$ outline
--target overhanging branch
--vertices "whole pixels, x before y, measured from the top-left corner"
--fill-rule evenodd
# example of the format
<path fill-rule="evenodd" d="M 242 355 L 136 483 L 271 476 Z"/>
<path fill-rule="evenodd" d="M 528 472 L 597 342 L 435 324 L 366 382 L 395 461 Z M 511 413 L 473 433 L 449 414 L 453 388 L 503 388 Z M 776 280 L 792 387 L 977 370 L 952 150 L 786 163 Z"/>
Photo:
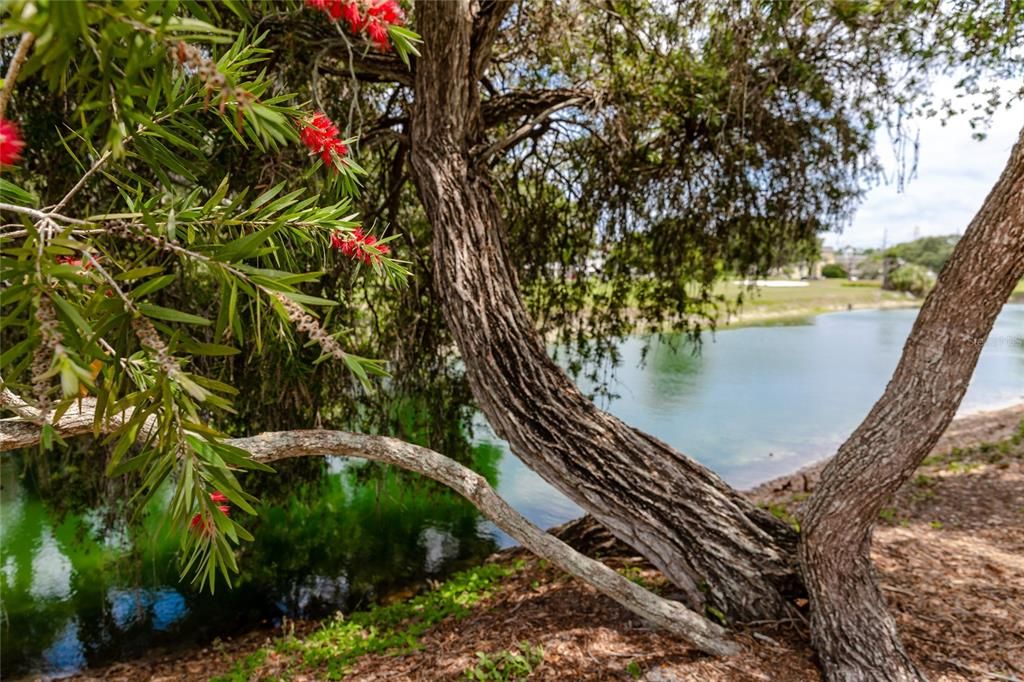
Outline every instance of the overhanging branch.
<path fill-rule="evenodd" d="M 268 47 L 292 52 L 295 45 L 314 46 L 313 53 L 317 49 L 328 48 L 328 52 L 344 64 L 344 68 L 336 71 L 337 75 L 349 77 L 350 73 L 349 54 L 344 40 L 337 35 L 337 24 L 328 20 L 318 12 L 305 11 L 296 13 L 278 13 L 268 14 L 259 21 L 259 29 L 268 31 Z M 351 61 L 351 69 L 359 80 L 375 82 L 392 82 L 412 86 L 414 75 L 414 65 L 408 68 L 395 53 L 383 53 L 372 48 L 365 41 L 354 39 Z"/>
<path fill-rule="evenodd" d="M 489 128 L 527 116 L 535 116 L 555 106 L 570 100 L 590 101 L 594 99 L 594 93 L 581 88 L 554 88 L 556 89 L 519 90 L 495 96 L 483 101 L 481 105 L 481 112 L 485 128 Z"/>
<path fill-rule="evenodd" d="M 605 565 L 581 554 L 557 538 L 541 530 L 512 508 L 482 476 L 440 453 L 393 438 L 339 431 L 299 430 L 267 433 L 252 437 L 227 440 L 228 444 L 248 451 L 256 461 L 268 463 L 288 458 L 331 455 L 361 458 L 390 464 L 423 475 L 447 486 L 467 499 L 498 527 L 531 551 L 591 586 L 641 617 L 685 639 L 703 652 L 715 655 L 731 655 L 740 652 L 738 645 L 728 639 L 724 629 L 689 610 L 679 603 L 667 600 L 639 586 Z M 0 452 L 39 443 L 41 432 L 39 425 L 27 421 L 0 420 Z M 87 399 L 69 411 L 53 426 L 62 437 L 92 432 L 94 401 Z M 1 399 L 9 405 L 12 398 L 23 404 L 17 397 L 6 391 Z"/>
<path fill-rule="evenodd" d="M 481 163 L 486 163 L 495 155 L 513 146 L 522 140 L 530 136 L 538 126 L 542 124 L 551 116 L 559 110 L 583 103 L 585 99 L 581 97 L 574 97 L 555 103 L 518 128 L 510 135 L 494 142 L 483 150 L 478 157 Z"/>

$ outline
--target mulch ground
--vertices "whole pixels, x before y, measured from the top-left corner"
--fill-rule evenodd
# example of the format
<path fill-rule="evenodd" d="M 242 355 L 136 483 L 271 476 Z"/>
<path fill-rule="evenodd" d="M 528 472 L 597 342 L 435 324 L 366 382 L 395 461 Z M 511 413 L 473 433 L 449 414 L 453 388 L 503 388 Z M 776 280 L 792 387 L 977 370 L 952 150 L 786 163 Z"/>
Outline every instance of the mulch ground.
<path fill-rule="evenodd" d="M 873 553 L 885 595 L 909 652 L 933 681 L 1024 680 L 1024 443 L 998 448 L 979 444 L 1006 439 L 1020 427 L 1024 406 L 1010 410 L 974 416 L 954 423 L 928 462 L 896 497 L 876 532 Z M 520 641 L 544 648 L 543 659 L 527 680 L 618 680 L 739 682 L 768 680 L 784 682 L 820 679 L 802 620 L 741 627 L 738 636 L 745 653 L 725 659 L 706 658 L 669 635 L 653 630 L 621 607 L 545 564 L 531 559 L 465 619 L 440 623 L 422 638 L 423 649 L 405 656 L 366 656 L 358 661 L 348 680 L 458 680 L 478 661 L 477 652 L 494 653 L 515 648 Z M 160 681 L 201 679 L 229 670 L 234 660 L 268 643 L 272 633 L 256 632 L 206 649 L 117 665 L 77 678 Z M 799 506 L 816 479 L 815 468 L 752 490 L 751 496 L 761 503 L 782 505 L 799 518 Z M 605 560 L 658 589 L 671 590 L 659 573 L 637 558 L 624 555 Z M 256 680 L 282 671 L 272 655 Z M 316 627 L 315 622 L 297 625 L 300 634 Z M 526 555 L 506 551 L 498 560 Z M 949 455 L 952 447 L 972 449 Z M 319 679 L 312 673 L 293 680 Z"/>

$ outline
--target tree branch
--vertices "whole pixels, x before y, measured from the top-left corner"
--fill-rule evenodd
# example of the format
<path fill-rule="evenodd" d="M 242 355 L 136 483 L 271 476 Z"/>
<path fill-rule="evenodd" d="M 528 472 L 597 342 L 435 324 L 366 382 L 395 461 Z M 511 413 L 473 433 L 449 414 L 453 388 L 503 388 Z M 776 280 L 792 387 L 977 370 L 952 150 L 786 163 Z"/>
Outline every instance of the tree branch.
<path fill-rule="evenodd" d="M 513 146 L 530 135 L 537 126 L 559 110 L 582 103 L 586 100 L 581 97 L 574 97 L 555 103 L 521 126 L 510 135 L 489 145 L 478 157 L 481 163 L 486 163 L 496 154 Z"/>
<path fill-rule="evenodd" d="M 514 3 L 514 0 L 483 0 L 480 10 L 474 20 L 472 39 L 472 61 L 471 68 L 476 80 L 481 77 L 489 62 L 501 22 Z"/>
<path fill-rule="evenodd" d="M 54 220 L 77 225 L 91 225 L 86 221 L 70 217 L 51 211 L 42 211 L 28 207 L 24 207 L 5 203 L 0 203 L 0 211 L 8 211 L 29 216 L 37 221 Z"/>
<path fill-rule="evenodd" d="M 478 474 L 440 453 L 390 437 L 324 430 L 299 430 L 295 431 L 267 433 L 252 437 L 227 440 L 228 444 L 248 451 L 256 461 L 267 463 L 294 457 L 335 455 L 360 458 L 387 463 L 423 475 L 447 486 L 467 499 L 497 526 L 531 551 L 606 595 L 639 616 L 685 639 L 702 651 L 714 655 L 730 655 L 739 653 L 741 647 L 727 638 L 727 631 L 676 602 L 667 600 L 639 586 L 605 565 L 581 554 L 557 538 L 544 532 L 516 511 Z M 39 443 L 41 430 L 37 424 L 2 419 L 0 423 L 0 452 Z M 62 437 L 92 432 L 95 400 L 85 399 L 53 425 Z"/>
<path fill-rule="evenodd" d="M 14 412 L 18 417 L 28 420 L 34 420 L 39 418 L 39 411 L 29 405 L 5 386 L 0 392 L 0 406 Z"/>
<path fill-rule="evenodd" d="M 35 37 L 31 32 L 24 32 L 22 36 L 8 68 L 4 81 L 3 88 L 0 92 L 0 119 L 4 118 L 9 101 L 16 81 L 21 68 L 27 58 Z"/>
<path fill-rule="evenodd" d="M 506 122 L 526 116 L 534 116 L 554 106 L 569 100 L 589 101 L 594 99 L 593 92 L 580 88 L 555 88 L 557 89 L 519 90 L 492 97 L 482 102 L 481 111 L 485 128 L 490 128 Z"/>

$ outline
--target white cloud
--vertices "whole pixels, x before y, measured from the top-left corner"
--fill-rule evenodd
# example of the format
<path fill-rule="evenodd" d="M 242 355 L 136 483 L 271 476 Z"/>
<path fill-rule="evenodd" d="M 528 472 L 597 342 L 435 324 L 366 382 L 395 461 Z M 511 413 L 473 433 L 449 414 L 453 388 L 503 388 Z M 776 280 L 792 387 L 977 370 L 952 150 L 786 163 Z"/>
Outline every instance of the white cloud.
<path fill-rule="evenodd" d="M 953 117 L 944 127 L 938 119 L 922 119 L 917 122 L 920 141 L 916 175 L 906 183 L 901 193 L 894 180 L 870 189 L 849 226 L 840 233 L 827 235 L 824 243 L 834 246 L 850 244 L 859 247 L 880 247 L 886 238 L 889 245 L 922 236 L 963 233 L 1002 171 L 1021 127 L 1021 109 L 1019 105 L 1009 110 L 1003 109 L 997 112 L 983 142 L 973 139 L 967 116 Z M 877 139 L 878 148 L 889 175 L 894 177 L 897 166 L 888 133 L 882 132 Z"/>

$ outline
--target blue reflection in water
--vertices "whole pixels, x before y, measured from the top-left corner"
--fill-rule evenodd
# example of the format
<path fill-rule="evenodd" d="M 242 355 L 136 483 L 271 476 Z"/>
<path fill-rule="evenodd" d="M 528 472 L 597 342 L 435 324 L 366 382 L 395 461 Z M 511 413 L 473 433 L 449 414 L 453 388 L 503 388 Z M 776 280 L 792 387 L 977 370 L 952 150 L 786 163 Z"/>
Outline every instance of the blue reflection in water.
<path fill-rule="evenodd" d="M 157 631 L 164 631 L 184 617 L 187 611 L 185 599 L 177 590 L 170 588 L 148 589 L 139 588 L 137 589 L 111 589 L 108 593 L 112 618 L 117 627 L 122 630 L 144 623 L 148 620 L 151 628 Z"/>
<path fill-rule="evenodd" d="M 82 669 L 86 664 L 86 658 L 83 644 L 79 636 L 79 626 L 77 620 L 71 619 L 65 626 L 51 646 L 43 652 L 42 657 L 46 664 L 47 669 L 53 671 L 72 671 Z"/>

